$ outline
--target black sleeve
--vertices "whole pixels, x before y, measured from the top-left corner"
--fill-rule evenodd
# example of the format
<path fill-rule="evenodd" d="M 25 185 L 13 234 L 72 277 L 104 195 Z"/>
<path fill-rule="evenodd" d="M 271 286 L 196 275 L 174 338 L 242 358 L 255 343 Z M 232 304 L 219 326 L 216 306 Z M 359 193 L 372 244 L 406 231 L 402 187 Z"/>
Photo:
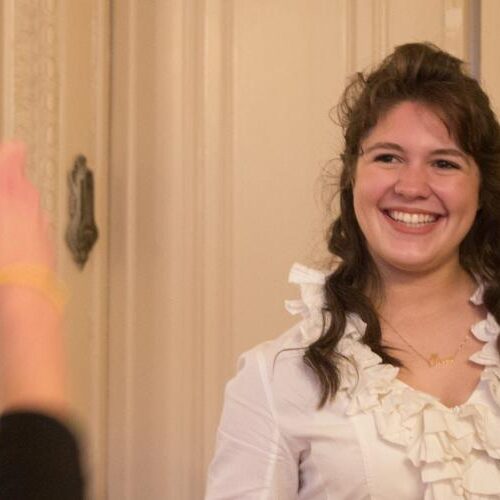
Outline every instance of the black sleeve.
<path fill-rule="evenodd" d="M 66 426 L 54 418 L 37 413 L 24 411 L 7 413 L 0 416 L 0 500 L 80 500 L 84 498 L 82 472 L 78 444 L 74 435 Z"/>

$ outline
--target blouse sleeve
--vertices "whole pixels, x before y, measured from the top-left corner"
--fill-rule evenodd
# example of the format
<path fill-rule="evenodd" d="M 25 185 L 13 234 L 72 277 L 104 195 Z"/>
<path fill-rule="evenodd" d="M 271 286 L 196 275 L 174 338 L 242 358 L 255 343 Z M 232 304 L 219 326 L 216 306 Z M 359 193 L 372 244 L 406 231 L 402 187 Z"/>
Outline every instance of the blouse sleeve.
<path fill-rule="evenodd" d="M 224 408 L 217 436 L 215 455 L 209 469 L 206 500 L 268 500 L 292 499 L 297 497 L 298 481 L 298 458 L 293 455 L 277 423 L 270 383 L 265 359 L 260 351 L 254 350 L 243 355 L 239 362 L 239 370 L 235 378 L 226 385 Z"/>

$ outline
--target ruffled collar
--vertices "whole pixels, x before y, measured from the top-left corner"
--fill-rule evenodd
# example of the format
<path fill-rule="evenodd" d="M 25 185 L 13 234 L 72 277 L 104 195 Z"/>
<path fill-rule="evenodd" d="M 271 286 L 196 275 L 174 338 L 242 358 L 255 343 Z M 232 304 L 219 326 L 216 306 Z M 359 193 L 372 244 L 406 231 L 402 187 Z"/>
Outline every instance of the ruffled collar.
<path fill-rule="evenodd" d="M 398 379 L 398 368 L 387 364 L 367 346 L 360 342 L 367 325 L 356 315 L 348 315 L 345 333 L 338 345 L 338 351 L 346 358 L 341 367 L 342 378 L 340 390 L 348 396 L 347 415 L 355 415 L 361 412 L 373 414 L 377 430 L 382 439 L 405 449 L 407 456 L 415 467 L 419 468 L 423 482 L 426 486 L 424 499 L 428 500 L 461 499 L 480 500 L 500 497 L 500 357 L 495 343 L 500 329 L 493 316 L 489 312 L 486 318 L 475 324 L 471 329 L 474 336 L 485 344 L 482 349 L 471 356 L 470 360 L 484 366 L 479 386 L 487 384 L 493 405 L 474 403 L 472 397 L 462 405 L 450 409 L 433 396 L 414 389 Z M 304 318 L 301 326 L 302 342 L 304 348 L 318 338 L 323 328 L 324 285 L 327 274 L 295 263 L 290 273 L 289 281 L 301 286 L 301 299 L 286 302 L 287 309 L 293 314 L 301 313 Z M 470 299 L 476 306 L 482 303 L 483 289 L 481 285 Z"/>

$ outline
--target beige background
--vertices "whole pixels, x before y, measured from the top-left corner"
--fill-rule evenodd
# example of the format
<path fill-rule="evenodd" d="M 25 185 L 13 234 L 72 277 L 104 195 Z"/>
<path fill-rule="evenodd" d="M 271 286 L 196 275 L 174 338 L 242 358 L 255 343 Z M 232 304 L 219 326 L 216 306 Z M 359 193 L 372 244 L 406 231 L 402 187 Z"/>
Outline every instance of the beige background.
<path fill-rule="evenodd" d="M 338 155 L 339 132 L 328 116 L 351 72 L 371 66 L 400 42 L 429 40 L 469 61 L 495 101 L 500 103 L 500 71 L 496 59 L 500 2 L 493 0 L 132 0 L 1 0 L 2 50 L 0 88 L 3 105 L 0 115 L 3 137 L 15 135 L 26 139 L 32 151 L 30 173 L 43 190 L 44 201 L 54 220 L 61 271 L 73 292 L 68 314 L 68 339 L 75 409 L 85 430 L 86 453 L 92 478 L 89 498 L 118 500 L 201 499 L 226 380 L 233 373 L 238 353 L 259 342 L 276 336 L 294 321 L 283 312 L 282 301 L 297 294 L 286 282 L 289 266 L 297 260 L 308 264 L 322 262 L 325 221 L 330 219 L 321 198 L 325 165 Z M 83 273 L 75 268 L 62 241 L 67 219 L 67 173 L 77 153 L 85 153 L 96 176 L 97 221 L 102 235 Z"/>

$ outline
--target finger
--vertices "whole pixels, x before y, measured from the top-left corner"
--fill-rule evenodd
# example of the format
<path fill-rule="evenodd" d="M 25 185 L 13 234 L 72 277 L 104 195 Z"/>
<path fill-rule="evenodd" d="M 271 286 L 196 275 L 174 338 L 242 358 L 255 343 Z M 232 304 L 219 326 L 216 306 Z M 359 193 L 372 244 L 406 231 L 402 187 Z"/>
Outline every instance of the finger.
<path fill-rule="evenodd" d="M 0 146 L 0 178 L 7 180 L 10 182 L 24 177 L 26 158 L 26 149 L 23 143 L 19 142 L 9 142 L 11 143 L 6 143 Z"/>

